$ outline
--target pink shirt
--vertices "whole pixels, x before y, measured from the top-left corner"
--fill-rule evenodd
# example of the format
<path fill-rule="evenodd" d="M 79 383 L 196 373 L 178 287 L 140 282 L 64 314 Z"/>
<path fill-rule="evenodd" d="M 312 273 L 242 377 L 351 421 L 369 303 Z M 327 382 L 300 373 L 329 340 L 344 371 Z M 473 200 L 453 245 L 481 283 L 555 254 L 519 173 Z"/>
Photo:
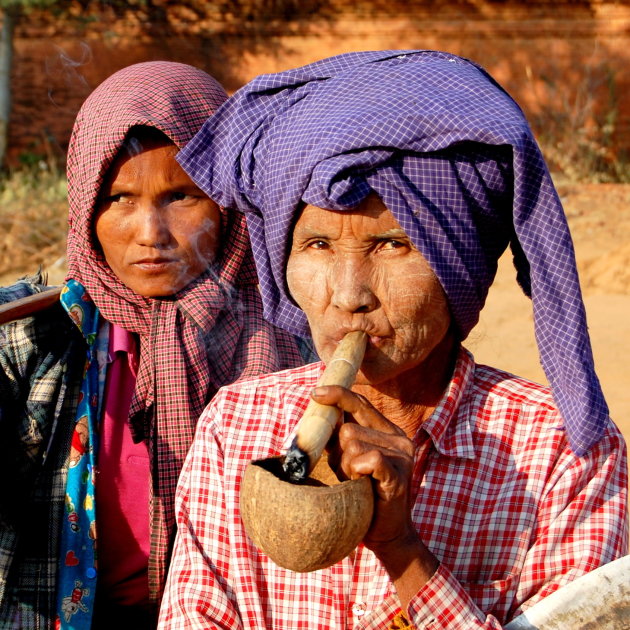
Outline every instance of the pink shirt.
<path fill-rule="evenodd" d="M 96 496 L 98 535 L 99 598 L 111 603 L 124 606 L 146 603 L 149 597 L 147 571 L 150 544 L 149 521 L 149 496 L 150 478 L 149 457 L 145 443 L 133 444 L 128 421 L 128 413 L 135 385 L 138 361 L 136 339 L 127 331 L 113 324 L 110 329 L 109 364 L 107 373 L 101 429 Z"/>

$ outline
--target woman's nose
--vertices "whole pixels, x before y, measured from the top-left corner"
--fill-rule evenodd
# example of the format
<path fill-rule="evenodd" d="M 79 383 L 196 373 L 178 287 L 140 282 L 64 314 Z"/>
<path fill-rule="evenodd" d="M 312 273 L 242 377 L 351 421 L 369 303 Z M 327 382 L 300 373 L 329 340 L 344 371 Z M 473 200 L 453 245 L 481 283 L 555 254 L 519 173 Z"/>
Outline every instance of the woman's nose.
<path fill-rule="evenodd" d="M 150 203 L 144 203 L 137 214 L 137 223 L 136 228 L 137 242 L 144 246 L 158 248 L 162 248 L 167 247 L 171 239 L 171 236 L 167 221 L 163 216 L 156 204 Z"/>
<path fill-rule="evenodd" d="M 376 308 L 378 301 L 373 289 L 373 273 L 369 265 L 364 260 L 343 260 L 334 265 L 329 280 L 332 296 L 332 305 L 341 310 L 354 313 L 363 312 L 370 312 Z"/>

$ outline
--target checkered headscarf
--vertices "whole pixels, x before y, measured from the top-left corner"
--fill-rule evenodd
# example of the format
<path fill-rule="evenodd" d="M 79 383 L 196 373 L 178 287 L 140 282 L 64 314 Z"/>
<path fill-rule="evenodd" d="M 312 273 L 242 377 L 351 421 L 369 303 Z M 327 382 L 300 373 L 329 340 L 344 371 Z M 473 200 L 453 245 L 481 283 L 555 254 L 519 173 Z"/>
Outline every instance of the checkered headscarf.
<path fill-rule="evenodd" d="M 542 363 L 565 423 L 572 450 L 581 455 L 600 438 L 609 414 L 594 368 L 572 243 L 564 213 L 542 156 L 520 108 L 486 72 L 468 60 L 435 51 L 382 51 L 344 54 L 297 69 L 258 77 L 237 92 L 201 130 L 177 158 L 197 183 L 218 203 L 246 212 L 267 318 L 292 332 L 305 332 L 306 318 L 289 297 L 285 281 L 286 255 L 292 224 L 301 202 L 338 211 L 352 208 L 375 190 L 431 265 L 444 289 L 462 340 L 475 324 L 496 271 L 497 260 L 509 242 L 513 251 L 518 281 L 533 303 L 536 336 Z"/>
<path fill-rule="evenodd" d="M 168 555 L 174 529 L 173 499 L 178 476 L 191 441 L 198 416 L 219 387 L 243 377 L 256 375 L 301 363 L 294 343 L 284 331 L 278 331 L 264 320 L 244 217 L 238 213 L 222 213 L 221 253 L 210 269 L 170 299 L 147 299 L 127 288 L 110 269 L 94 239 L 93 224 L 95 203 L 106 173 L 132 126 L 143 125 L 157 128 L 167 136 L 181 149 L 227 96 L 221 86 L 203 71 L 181 63 L 149 62 L 130 66 L 109 77 L 89 96 L 79 112 L 73 130 L 68 155 L 69 220 L 68 251 L 68 276 L 81 282 L 106 319 L 140 336 L 140 366 L 129 418 L 135 438 L 147 440 L 152 463 L 152 537 L 149 580 L 153 597 L 159 598 L 163 586 Z"/>

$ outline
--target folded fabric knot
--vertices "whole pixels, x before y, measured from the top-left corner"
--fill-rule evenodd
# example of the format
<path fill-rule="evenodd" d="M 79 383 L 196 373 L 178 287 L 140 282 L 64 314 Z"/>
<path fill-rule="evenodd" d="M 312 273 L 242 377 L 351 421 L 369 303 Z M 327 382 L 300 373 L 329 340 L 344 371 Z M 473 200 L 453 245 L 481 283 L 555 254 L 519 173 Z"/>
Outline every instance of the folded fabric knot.
<path fill-rule="evenodd" d="M 564 421 L 571 448 L 580 456 L 599 440 L 608 421 L 608 410 L 595 371 L 572 243 L 563 209 L 541 153 L 519 106 L 482 68 L 468 60 L 435 50 L 353 52 L 276 74 L 261 75 L 236 92 L 203 127 L 177 158 L 202 189 L 222 205 L 246 212 L 267 319 L 299 336 L 308 330 L 307 319 L 288 294 L 285 276 L 288 247 L 296 215 L 304 203 L 336 211 L 350 210 L 372 192 L 377 193 L 433 269 L 446 294 L 458 335 L 463 341 L 477 321 L 497 269 L 497 261 L 509 243 L 513 251 L 518 283 L 532 300 L 536 338 L 543 367 Z"/>

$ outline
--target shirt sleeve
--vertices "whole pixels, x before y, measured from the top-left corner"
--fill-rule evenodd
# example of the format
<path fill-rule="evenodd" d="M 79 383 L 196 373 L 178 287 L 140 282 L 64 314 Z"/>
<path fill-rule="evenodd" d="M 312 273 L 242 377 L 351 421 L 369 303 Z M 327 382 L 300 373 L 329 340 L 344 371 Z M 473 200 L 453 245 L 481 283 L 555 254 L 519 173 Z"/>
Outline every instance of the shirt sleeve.
<path fill-rule="evenodd" d="M 186 630 L 238 630 L 243 627 L 239 617 L 226 593 L 228 586 L 214 569 L 223 564 L 226 568 L 229 562 L 230 544 L 226 518 L 223 476 L 223 455 L 211 427 L 212 410 L 215 406 L 216 398 L 200 417 L 195 439 L 187 457 L 180 477 L 176 498 L 177 533 L 172 560 L 161 608 L 159 627 Z"/>
<path fill-rule="evenodd" d="M 506 586 L 516 583 L 514 601 L 511 614 L 502 623 L 506 623 L 554 591 L 592 570 L 628 553 L 627 470 L 626 446 L 623 437 L 612 424 L 600 442 L 582 457 L 577 457 L 567 448 L 560 454 L 552 475 L 547 481 L 546 487 L 539 509 L 538 526 L 532 537 L 531 545 L 519 574 L 505 581 Z M 442 564 L 435 574 L 410 603 L 408 613 L 416 627 L 431 630 L 462 630 L 503 628 L 501 621 L 491 615 L 484 614 L 449 569 Z"/>

